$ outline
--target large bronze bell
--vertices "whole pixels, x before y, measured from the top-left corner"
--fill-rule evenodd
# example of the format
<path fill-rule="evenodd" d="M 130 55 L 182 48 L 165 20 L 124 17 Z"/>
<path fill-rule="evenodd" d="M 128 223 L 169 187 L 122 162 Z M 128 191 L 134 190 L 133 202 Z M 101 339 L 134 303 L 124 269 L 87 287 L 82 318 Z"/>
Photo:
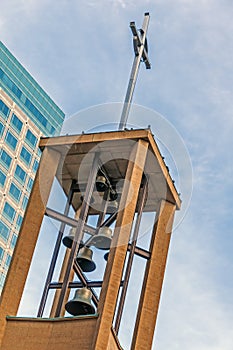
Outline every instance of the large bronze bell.
<path fill-rule="evenodd" d="M 74 298 L 66 303 L 65 308 L 68 313 L 74 316 L 84 315 L 93 314 L 95 313 L 95 309 L 93 305 L 91 303 L 91 296 L 92 294 L 90 290 L 85 287 L 84 287 L 80 289 L 77 289 L 75 293 Z"/>
<path fill-rule="evenodd" d="M 92 260 L 93 252 L 90 248 L 86 247 L 82 247 L 84 248 L 81 248 L 76 258 L 76 260 L 83 272 L 90 272 L 95 270 L 96 266 L 95 262 Z"/>
<path fill-rule="evenodd" d="M 70 229 L 69 234 L 69 235 L 63 237 L 62 241 L 64 245 L 68 248 L 71 248 L 72 246 L 73 241 L 75 236 L 76 228 L 74 227 Z M 81 240 L 79 247 L 81 248 L 83 247 L 83 243 Z"/>
<path fill-rule="evenodd" d="M 105 250 L 110 248 L 112 236 L 112 232 L 111 228 L 107 227 L 108 226 L 104 226 L 100 228 L 98 234 L 92 237 L 90 244 L 91 245 L 95 246 L 96 248 Z"/>
<path fill-rule="evenodd" d="M 104 176 L 97 176 L 96 181 L 96 188 L 98 192 L 104 192 L 108 187 L 106 179 Z"/>

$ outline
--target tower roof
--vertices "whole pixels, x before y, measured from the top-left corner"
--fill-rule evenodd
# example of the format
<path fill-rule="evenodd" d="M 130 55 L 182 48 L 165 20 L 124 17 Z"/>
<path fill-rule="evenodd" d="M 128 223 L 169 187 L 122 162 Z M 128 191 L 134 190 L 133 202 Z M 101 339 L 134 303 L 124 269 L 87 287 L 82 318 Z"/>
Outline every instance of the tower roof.
<path fill-rule="evenodd" d="M 170 202 L 176 205 L 176 209 L 180 209 L 181 201 L 173 181 L 156 142 L 150 129 L 137 129 L 135 130 L 104 132 L 76 135 L 69 135 L 50 138 L 42 138 L 40 142 L 40 148 L 50 147 L 62 154 L 62 160 L 56 177 L 67 195 L 70 187 L 71 180 L 77 180 L 80 191 L 76 193 L 73 199 L 73 203 L 75 211 L 81 205 L 82 187 L 84 190 L 89 173 L 93 158 L 94 152 L 100 152 L 101 165 L 111 180 L 111 182 L 116 184 L 125 177 L 128 162 L 133 145 L 140 139 L 147 141 L 149 145 L 144 174 L 148 177 L 149 181 L 148 195 L 144 211 L 155 211 L 158 203 L 161 199 L 165 199 Z"/>

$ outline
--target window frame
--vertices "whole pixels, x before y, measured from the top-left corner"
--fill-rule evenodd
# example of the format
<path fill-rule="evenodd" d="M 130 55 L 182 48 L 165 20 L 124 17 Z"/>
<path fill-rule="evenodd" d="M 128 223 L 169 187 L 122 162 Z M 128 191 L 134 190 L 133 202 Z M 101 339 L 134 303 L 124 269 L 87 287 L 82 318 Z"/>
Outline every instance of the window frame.
<path fill-rule="evenodd" d="M 13 115 L 12 115 L 10 123 L 13 129 L 19 134 L 21 133 L 23 126 L 23 122 L 14 112 Z M 16 124 L 13 123 L 13 119 L 15 118 L 16 119 L 21 123 L 22 123 L 20 128 L 18 128 Z"/>
<path fill-rule="evenodd" d="M 22 146 L 20 154 L 20 159 L 28 166 L 30 166 L 32 159 L 32 155 L 28 149 L 24 146 Z M 28 161 L 25 156 L 25 155 L 29 156 L 30 159 Z"/>
<path fill-rule="evenodd" d="M 10 168 L 12 160 L 12 158 L 3 148 L 0 152 L 0 161 L 4 168 L 8 170 Z M 2 159 L 2 155 L 5 154 L 10 160 L 9 164 L 7 164 L 5 160 Z"/>
<path fill-rule="evenodd" d="M 9 195 L 18 203 L 20 200 L 22 193 L 22 192 L 14 182 L 13 181 L 10 185 L 9 190 Z M 19 194 L 17 197 L 14 193 L 16 192 L 14 191 L 18 191 L 18 195 Z M 12 193 L 11 189 L 14 185 L 14 190 Z"/>
<path fill-rule="evenodd" d="M 3 207 L 2 212 L 3 216 L 11 223 L 14 221 L 16 213 L 16 210 L 6 201 Z M 10 215 L 9 209 L 11 212 L 12 210 L 12 214 Z M 8 207 L 8 209 L 5 208 Z"/>
<path fill-rule="evenodd" d="M 18 141 L 16 137 L 12 134 L 10 130 L 7 130 L 7 132 L 5 136 L 5 141 L 10 148 L 14 151 L 16 149 Z M 14 140 L 15 144 L 12 144 L 12 140 Z M 9 136 L 10 140 L 8 138 Z"/>
<path fill-rule="evenodd" d="M 24 184 L 26 183 L 27 175 L 26 171 L 18 164 L 17 164 L 15 169 L 14 176 L 14 177 L 19 183 Z M 19 167 L 21 172 L 22 171 L 24 174 L 24 179 L 21 178 L 16 172 Z"/>

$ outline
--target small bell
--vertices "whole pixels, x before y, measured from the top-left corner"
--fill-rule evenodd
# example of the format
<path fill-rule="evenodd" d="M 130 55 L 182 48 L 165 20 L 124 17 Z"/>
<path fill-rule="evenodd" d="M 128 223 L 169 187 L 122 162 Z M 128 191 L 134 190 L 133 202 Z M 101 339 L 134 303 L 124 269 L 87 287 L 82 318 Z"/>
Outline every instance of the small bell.
<path fill-rule="evenodd" d="M 92 238 L 89 244 L 95 246 L 96 248 L 105 250 L 110 248 L 112 236 L 112 232 L 111 228 L 107 227 L 108 226 L 104 226 L 100 228 L 98 234 L 97 234 L 94 236 Z"/>
<path fill-rule="evenodd" d="M 74 227 L 70 229 L 69 234 L 69 235 L 63 237 L 62 241 L 64 245 L 68 248 L 71 248 L 72 246 L 73 241 L 75 236 L 76 230 L 76 228 Z M 79 247 L 80 248 L 84 247 L 83 246 L 83 242 L 81 240 Z"/>
<path fill-rule="evenodd" d="M 104 192 L 108 187 L 106 179 L 104 176 L 97 176 L 96 183 L 96 188 L 98 192 Z"/>
<path fill-rule="evenodd" d="M 109 203 L 107 207 L 107 213 L 113 213 L 117 211 L 118 209 L 118 203 L 115 199 L 114 201 L 109 201 Z"/>
<path fill-rule="evenodd" d="M 85 287 L 84 288 L 78 289 L 76 291 L 73 299 L 67 302 L 65 306 L 66 311 L 70 314 L 74 316 L 84 315 L 93 314 L 95 313 L 95 309 L 91 303 L 91 296 L 92 294 L 90 290 Z"/>
<path fill-rule="evenodd" d="M 73 228 L 70 229 L 69 234 L 70 235 L 65 236 L 62 241 L 64 245 L 68 248 L 71 248 L 72 246 L 72 245 L 74 238 L 76 230 L 77 229 L 73 227 Z"/>
<path fill-rule="evenodd" d="M 110 199 L 110 201 L 114 201 L 118 198 L 118 194 L 115 190 L 111 190 L 109 195 Z"/>
<path fill-rule="evenodd" d="M 92 260 L 93 252 L 90 248 L 86 247 L 82 247 L 84 248 L 81 248 L 77 256 L 76 260 L 83 272 L 90 272 L 95 270 L 96 266 L 95 262 Z"/>
<path fill-rule="evenodd" d="M 109 256 L 109 252 L 108 252 L 104 254 L 104 260 L 107 261 Z"/>

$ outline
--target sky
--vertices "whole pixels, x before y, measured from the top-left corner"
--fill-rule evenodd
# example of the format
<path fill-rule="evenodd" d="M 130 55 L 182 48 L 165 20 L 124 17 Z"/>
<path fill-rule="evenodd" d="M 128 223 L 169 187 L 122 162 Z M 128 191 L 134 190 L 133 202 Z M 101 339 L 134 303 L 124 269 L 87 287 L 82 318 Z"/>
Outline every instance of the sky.
<path fill-rule="evenodd" d="M 233 145 L 232 137 L 233 125 L 233 73 L 232 62 L 233 58 L 232 23 L 233 5 L 232 0 L 153 0 L 77 1 L 21 0 L 2 0 L 0 15 L 0 38 L 3 42 L 62 109 L 70 120 L 76 121 L 77 133 L 87 129 L 92 125 L 97 126 L 107 120 L 93 120 L 93 113 L 87 112 L 88 125 L 81 111 L 97 110 L 95 106 L 112 105 L 123 102 L 133 58 L 132 37 L 129 27 L 129 21 L 135 21 L 138 28 L 142 27 L 143 13 L 149 11 L 151 16 L 147 38 L 152 69 L 147 70 L 141 65 L 133 102 L 148 112 L 142 120 L 136 118 L 134 113 L 130 114 L 129 121 L 132 125 L 151 124 L 151 128 L 162 145 L 169 150 L 177 169 L 174 173 L 174 178 L 184 199 L 182 211 L 172 237 L 153 346 L 157 350 L 232 350 L 233 338 L 233 305 L 232 301 L 233 287 L 232 275 L 233 265 L 232 249 L 233 245 L 232 230 L 233 220 L 230 206 L 233 190 L 231 149 Z M 121 334 L 127 350 L 127 326 Z M 180 154 L 175 149 L 178 138 L 183 145 Z M 174 131 L 174 139 L 166 136 L 171 127 Z M 161 119 L 166 127 L 160 127 Z M 115 121 L 109 116 L 109 123 Z"/>

